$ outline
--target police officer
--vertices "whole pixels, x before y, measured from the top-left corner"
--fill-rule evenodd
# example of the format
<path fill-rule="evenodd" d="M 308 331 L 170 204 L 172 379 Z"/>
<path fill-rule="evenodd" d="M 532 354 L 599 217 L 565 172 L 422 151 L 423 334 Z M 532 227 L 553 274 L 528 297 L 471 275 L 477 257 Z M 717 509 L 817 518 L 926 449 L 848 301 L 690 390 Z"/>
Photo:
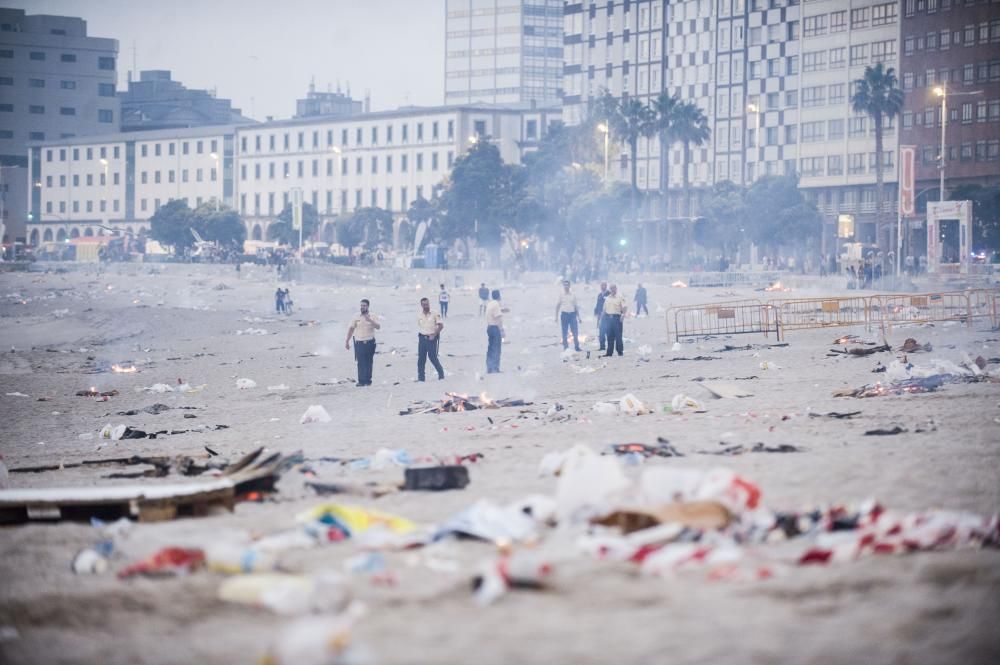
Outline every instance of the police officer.
<path fill-rule="evenodd" d="M 360 304 L 360 314 L 351 321 L 345 342 L 345 349 L 350 350 L 352 337 L 354 342 L 355 359 L 357 363 L 358 387 L 372 385 L 372 374 L 376 343 L 374 334 L 376 330 L 380 329 L 380 325 L 371 315 L 369 311 L 369 299 L 361 299 Z"/>
<path fill-rule="evenodd" d="M 487 305 L 485 313 L 487 325 L 488 346 L 486 359 L 487 373 L 500 373 L 501 346 L 504 333 L 503 328 L 503 313 L 507 310 L 502 307 L 500 300 L 501 295 L 499 290 L 495 289 L 491 293 L 491 299 Z"/>
<path fill-rule="evenodd" d="M 606 321 L 604 313 L 604 306 L 605 300 L 608 294 L 607 283 L 601 282 L 594 313 L 598 326 L 599 350 L 605 350 L 607 332 L 606 331 Z"/>
<path fill-rule="evenodd" d="M 559 298 L 556 309 L 556 320 L 561 323 L 561 338 L 564 351 L 568 348 L 567 332 L 572 331 L 575 350 L 580 352 L 578 324 L 580 319 L 578 303 L 575 295 L 570 292 L 570 279 L 564 279 L 562 284 L 564 291 Z"/>
<path fill-rule="evenodd" d="M 607 332 L 607 349 L 606 356 L 612 356 L 616 349 L 619 356 L 623 356 L 623 319 L 628 310 L 625 298 L 618 293 L 616 284 L 610 284 L 609 292 L 604 301 L 604 309 L 605 325 Z"/>
<path fill-rule="evenodd" d="M 439 380 L 444 378 L 444 372 L 438 358 L 438 351 L 440 339 L 440 333 L 443 328 L 440 315 L 432 312 L 429 303 L 429 299 L 425 297 L 420 300 L 422 312 L 417 316 L 418 336 L 418 381 L 425 382 L 425 365 L 428 358 L 438 374 Z"/>

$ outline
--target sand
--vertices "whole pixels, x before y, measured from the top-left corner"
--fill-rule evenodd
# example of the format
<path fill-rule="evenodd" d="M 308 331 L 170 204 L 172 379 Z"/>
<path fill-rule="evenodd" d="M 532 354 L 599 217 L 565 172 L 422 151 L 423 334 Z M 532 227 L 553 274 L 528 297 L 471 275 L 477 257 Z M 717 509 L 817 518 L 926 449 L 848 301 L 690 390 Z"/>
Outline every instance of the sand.
<path fill-rule="evenodd" d="M 665 307 L 763 295 L 747 289 L 670 288 L 677 275 L 645 275 L 652 316 L 627 320 L 625 357 L 598 358 L 591 314 L 596 285 L 577 285 L 591 357 L 564 362 L 553 316 L 558 288 L 554 275 L 528 274 L 517 284 L 502 285 L 508 316 L 501 374 L 483 377 L 486 336 L 475 290 L 481 280 L 498 286 L 499 274 L 311 267 L 302 283 L 289 284 L 297 311 L 288 317 L 274 315 L 275 276 L 263 268 L 183 265 L 117 265 L 0 276 L 0 448 L 8 468 L 131 455 L 204 455 L 206 445 L 230 460 L 258 446 L 316 457 L 364 457 L 383 447 L 406 449 L 412 456 L 482 453 L 465 490 L 346 499 L 426 523 L 438 523 L 483 497 L 505 503 L 533 493 L 554 494 L 555 480 L 537 476 L 542 455 L 580 443 L 598 450 L 611 443 L 668 440 L 686 456 L 645 462 L 694 469 L 730 468 L 759 484 L 768 507 L 794 509 L 873 498 L 904 512 L 941 507 L 990 515 L 1000 507 L 1000 384 L 951 384 L 932 394 L 866 399 L 834 398 L 833 390 L 872 383 L 875 363 L 892 361 L 892 352 L 863 358 L 827 356 L 831 341 L 842 333 L 869 334 L 863 329 L 790 332 L 789 347 L 715 353 L 723 346 L 775 342 L 760 335 L 698 340 L 675 352 L 666 334 Z M 718 582 L 697 571 L 664 578 L 640 577 L 633 566 L 576 557 L 559 564 L 550 590 L 512 592 L 486 608 L 473 601 L 469 579 L 496 550 L 483 542 L 452 541 L 433 547 L 434 566 L 418 551 L 385 553 L 395 585 L 374 584 L 364 573 L 345 573 L 344 562 L 360 552 L 352 541 L 288 554 L 284 563 L 302 572 L 340 571 L 364 611 L 351 635 L 375 663 L 1000 663 L 1000 551 L 977 550 L 866 558 L 838 565 L 792 568 L 766 581 Z M 58 523 L 0 529 L 0 661 L 12 663 L 256 663 L 293 619 L 224 603 L 215 597 L 222 576 L 204 571 L 178 578 L 118 580 L 113 573 L 77 576 L 69 569 L 74 553 L 99 539 L 88 524 Z M 198 546 L 290 529 L 298 512 L 321 503 L 296 468 L 284 475 L 274 501 L 238 504 L 234 513 L 134 526 L 112 563 L 113 571 L 166 545 Z M 454 289 L 441 347 L 446 380 L 415 383 L 417 301 L 459 274 L 466 286 Z M 898 347 L 907 336 L 933 344 L 934 352 L 910 355 L 911 362 L 1000 355 L 1000 333 L 942 324 L 891 330 L 887 342 Z M 372 388 L 355 388 L 353 354 L 344 349 L 345 328 L 362 296 L 382 320 Z M 436 415 L 398 415 L 410 402 L 440 399 L 446 391 L 530 399 L 534 407 Z M 593 405 L 628 393 L 655 407 L 683 392 L 705 402 L 705 414 L 596 415 Z M 108 468 L 9 475 L 12 488 L 171 482 L 175 480 L 107 480 Z M 92 439 L 107 422 L 151 430 L 226 425 L 226 429 L 115 443 Z M 333 481 L 401 480 L 402 470 L 356 470 L 315 462 L 318 479 Z M 801 453 L 716 456 L 697 452 L 758 443 L 800 445 Z M 796 298 L 839 293 L 841 280 L 791 279 Z M 754 394 L 743 399 L 714 399 L 695 380 L 726 381 Z M 205 388 L 194 394 L 140 392 L 141 387 L 180 381 Z M 300 414 L 316 403 L 332 414 L 331 424 L 299 425 Z M 158 403 L 197 408 L 131 416 L 113 414 Z M 89 387 L 120 392 L 105 403 L 74 394 Z M 136 364 L 136 374 L 87 373 L 113 363 Z M 851 421 L 808 417 L 809 413 L 862 410 Z M 898 424 L 910 431 L 894 436 L 864 436 L 864 431 Z M 565 407 L 563 420 L 544 416 L 555 401 Z M 630 298 L 638 278 L 617 277 Z M 254 379 L 256 389 L 237 390 L 238 378 Z M 707 361 L 672 361 L 698 355 L 718 357 Z M 269 334 L 235 334 L 252 327 Z"/>

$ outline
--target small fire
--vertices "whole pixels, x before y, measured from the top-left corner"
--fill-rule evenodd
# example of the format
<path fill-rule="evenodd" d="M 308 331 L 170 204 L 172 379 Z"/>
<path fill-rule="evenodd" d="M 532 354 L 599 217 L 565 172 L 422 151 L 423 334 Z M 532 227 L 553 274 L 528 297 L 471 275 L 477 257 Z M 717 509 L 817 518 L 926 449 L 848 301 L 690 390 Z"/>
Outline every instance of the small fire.
<path fill-rule="evenodd" d="M 688 286 L 687 284 L 680 280 L 679 280 L 672 282 L 671 287 L 678 288 L 687 288 Z"/>
<path fill-rule="evenodd" d="M 770 286 L 765 288 L 764 291 L 769 292 L 786 292 L 791 291 L 791 289 L 782 285 L 780 281 L 774 283 Z"/>
<path fill-rule="evenodd" d="M 479 397 L 483 407 L 488 407 L 495 406 L 495 404 L 491 398 L 484 392 L 482 392 Z"/>
<path fill-rule="evenodd" d="M 133 365 L 126 366 L 115 364 L 114 363 L 111 367 L 112 372 L 117 373 L 137 373 L 138 369 Z"/>

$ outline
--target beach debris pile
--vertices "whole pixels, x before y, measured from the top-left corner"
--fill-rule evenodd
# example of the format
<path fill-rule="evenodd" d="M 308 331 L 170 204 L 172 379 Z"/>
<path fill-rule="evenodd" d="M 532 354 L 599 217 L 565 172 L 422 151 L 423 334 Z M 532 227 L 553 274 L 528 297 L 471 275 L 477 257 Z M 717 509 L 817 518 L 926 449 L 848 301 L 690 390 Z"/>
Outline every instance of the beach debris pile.
<path fill-rule="evenodd" d="M 431 402 L 423 401 L 414 403 L 405 409 L 399 411 L 399 415 L 404 415 L 434 413 L 452 413 L 485 409 L 495 409 L 509 407 L 531 406 L 532 402 L 518 398 L 491 399 L 485 392 L 475 397 L 460 393 L 448 392 L 445 398 L 437 402 Z"/>

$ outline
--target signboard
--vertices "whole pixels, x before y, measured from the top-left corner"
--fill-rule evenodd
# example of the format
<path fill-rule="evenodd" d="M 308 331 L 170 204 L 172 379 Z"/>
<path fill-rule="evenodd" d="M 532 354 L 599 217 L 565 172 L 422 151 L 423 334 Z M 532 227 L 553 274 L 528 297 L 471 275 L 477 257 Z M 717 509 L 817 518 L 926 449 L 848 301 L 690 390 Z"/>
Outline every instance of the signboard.
<path fill-rule="evenodd" d="M 941 273 L 943 265 L 951 265 L 953 271 L 956 264 L 962 274 L 968 273 L 969 269 L 972 209 L 972 201 L 945 201 L 943 202 L 929 202 L 927 206 L 927 268 L 929 273 Z"/>
<path fill-rule="evenodd" d="M 293 188 L 290 192 L 291 196 L 292 212 L 292 228 L 295 230 L 302 230 L 302 207 L 303 193 L 301 188 Z"/>
<path fill-rule="evenodd" d="M 916 146 L 900 146 L 899 202 L 899 212 L 901 217 L 911 217 L 915 215 L 914 176 Z"/>

